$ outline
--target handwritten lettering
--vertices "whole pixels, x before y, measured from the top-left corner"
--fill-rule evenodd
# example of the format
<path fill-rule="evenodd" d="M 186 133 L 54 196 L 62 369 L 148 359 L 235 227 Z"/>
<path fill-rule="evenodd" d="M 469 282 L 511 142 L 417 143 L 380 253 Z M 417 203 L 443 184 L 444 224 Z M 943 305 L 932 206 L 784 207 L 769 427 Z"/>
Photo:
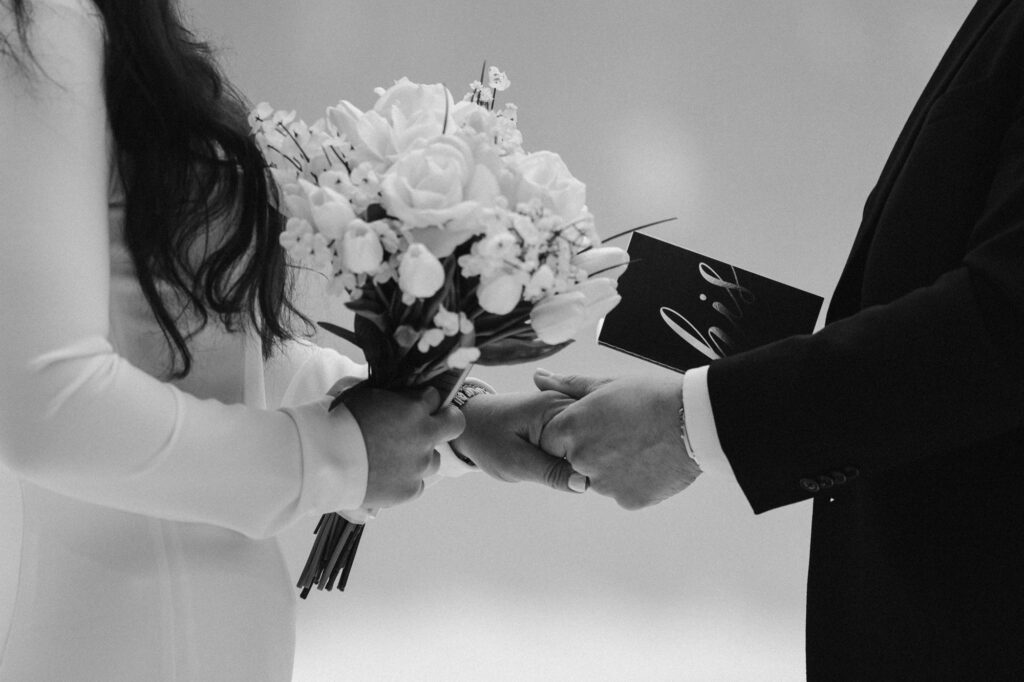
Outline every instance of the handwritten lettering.
<path fill-rule="evenodd" d="M 715 360 L 726 356 L 737 346 L 732 336 L 721 327 L 716 325 L 710 326 L 705 335 L 691 321 L 674 309 L 662 306 L 659 311 L 661 318 L 669 328 L 692 347 L 710 359 Z M 709 264 L 701 262 L 698 266 L 699 273 L 703 279 L 714 287 L 724 290 L 732 307 L 720 301 L 713 301 L 711 305 L 712 309 L 723 316 L 736 330 L 740 332 L 740 322 L 744 315 L 744 306 L 754 304 L 757 298 L 752 291 L 740 284 L 736 268 L 731 266 L 732 280 L 723 279 Z M 707 296 L 701 294 L 701 301 L 707 300 Z"/>

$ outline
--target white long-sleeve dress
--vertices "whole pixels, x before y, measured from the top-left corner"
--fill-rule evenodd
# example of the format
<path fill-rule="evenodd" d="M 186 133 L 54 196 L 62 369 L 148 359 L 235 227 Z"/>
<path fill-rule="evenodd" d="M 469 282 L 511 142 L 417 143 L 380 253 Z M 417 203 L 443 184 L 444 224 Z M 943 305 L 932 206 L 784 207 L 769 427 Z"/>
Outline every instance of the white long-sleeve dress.
<path fill-rule="evenodd" d="M 327 511 L 359 508 L 365 494 L 367 465 L 362 435 L 352 415 L 342 408 L 327 416 L 324 392 L 341 375 L 363 372 L 361 366 L 332 351 L 297 342 L 265 364 L 256 343 L 246 334 L 229 334 L 214 322 L 189 343 L 196 357 L 193 372 L 181 382 L 162 381 L 170 351 L 142 295 L 122 240 L 123 207 L 109 180 L 111 151 L 102 87 L 102 23 L 88 0 L 35 0 L 31 44 L 42 71 L 27 79 L 7 58 L 0 67 L 0 235 L 0 460 L 20 479 L 24 519 L 16 601 L 6 641 L 0 640 L 0 681 L 288 680 L 292 670 L 295 592 L 274 534 L 301 518 Z M 0 11 L 0 29 L 10 36 L 11 20 Z"/>

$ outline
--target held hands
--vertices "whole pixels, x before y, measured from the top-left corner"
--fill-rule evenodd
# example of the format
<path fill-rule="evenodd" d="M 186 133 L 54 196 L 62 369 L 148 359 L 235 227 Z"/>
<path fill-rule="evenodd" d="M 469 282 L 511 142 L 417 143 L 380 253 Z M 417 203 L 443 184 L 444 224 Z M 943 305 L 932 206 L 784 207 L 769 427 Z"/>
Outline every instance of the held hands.
<path fill-rule="evenodd" d="M 439 443 L 452 440 L 461 434 L 466 424 L 463 414 L 456 407 L 447 407 L 438 411 L 442 399 L 436 389 L 393 391 L 369 388 L 361 385 L 344 392 L 342 401 L 356 419 L 362 432 L 367 452 L 369 468 L 364 508 L 374 508 L 391 506 L 414 499 L 422 493 L 425 479 L 438 470 L 439 458 L 434 448 Z"/>
<path fill-rule="evenodd" d="M 507 482 L 530 481 L 545 484 L 555 489 L 583 493 L 587 488 L 586 477 L 573 470 L 573 466 L 563 458 L 550 455 L 537 448 L 545 424 L 575 401 L 560 393 L 547 392 L 480 395 L 472 398 L 463 407 L 467 423 L 466 431 L 451 444 L 455 450 L 475 462 L 483 471 L 496 478 Z"/>
<path fill-rule="evenodd" d="M 436 389 L 389 391 L 358 386 L 344 393 L 343 401 L 362 429 L 368 457 L 369 473 L 364 507 L 387 507 L 416 498 L 424 488 L 423 480 L 436 472 L 440 461 L 434 447 L 445 440 L 490 475 L 504 481 L 533 481 L 564 491 L 583 492 L 590 486 L 598 493 L 612 497 L 626 510 L 651 506 L 687 488 L 701 472 L 682 444 L 679 420 L 680 380 L 630 377 L 611 379 L 553 375 L 539 369 L 533 378 L 540 392 L 475 396 L 460 409 L 451 406 L 438 411 L 441 399 Z"/>
<path fill-rule="evenodd" d="M 578 376 L 558 376 L 539 369 L 534 377 L 535 384 L 543 391 L 557 391 L 577 400 L 546 422 L 539 443 L 549 454 L 566 457 L 576 471 L 588 477 L 595 492 L 612 497 L 625 509 L 639 509 L 662 501 L 688 487 L 702 471 L 688 455 L 682 442 L 679 420 L 681 382 L 677 379 L 660 379 L 629 377 L 614 379 L 600 379 Z"/>

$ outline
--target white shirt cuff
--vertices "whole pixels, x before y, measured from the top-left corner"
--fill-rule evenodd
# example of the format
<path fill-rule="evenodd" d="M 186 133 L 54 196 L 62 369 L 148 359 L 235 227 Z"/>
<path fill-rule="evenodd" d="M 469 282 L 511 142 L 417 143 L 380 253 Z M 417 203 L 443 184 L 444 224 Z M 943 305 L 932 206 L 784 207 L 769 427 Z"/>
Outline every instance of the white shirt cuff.
<path fill-rule="evenodd" d="M 731 467 L 719 441 L 713 413 L 707 381 L 708 365 L 689 370 L 684 375 L 682 391 L 686 432 L 692 449 L 691 455 L 703 471 L 726 472 L 731 473 Z"/>

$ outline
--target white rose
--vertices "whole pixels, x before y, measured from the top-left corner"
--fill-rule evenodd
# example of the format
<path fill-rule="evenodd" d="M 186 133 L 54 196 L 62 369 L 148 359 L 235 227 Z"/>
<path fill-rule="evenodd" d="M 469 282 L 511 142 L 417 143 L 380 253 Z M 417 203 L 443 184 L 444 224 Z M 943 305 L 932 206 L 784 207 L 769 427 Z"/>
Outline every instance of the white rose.
<path fill-rule="evenodd" d="M 400 287 L 404 293 L 419 298 L 430 298 L 443 286 L 445 279 L 444 267 L 425 245 L 414 243 L 403 256 L 398 271 Z"/>
<path fill-rule="evenodd" d="M 338 105 L 327 110 L 327 117 L 353 149 L 348 154 L 349 164 L 370 163 L 376 166 L 382 166 L 395 152 L 395 148 L 392 128 L 388 121 L 375 111 L 363 112 L 347 101 L 341 101 Z"/>
<path fill-rule="evenodd" d="M 379 98 L 374 107 L 374 111 L 394 122 L 396 116 L 408 119 L 413 118 L 424 112 L 430 112 L 442 118 L 446 110 L 450 112 L 454 105 L 450 94 L 444 84 L 416 84 L 404 76 L 386 90 L 378 89 Z"/>
<path fill-rule="evenodd" d="M 379 235 L 375 229 L 365 222 L 357 219 L 353 221 L 347 230 L 343 233 L 341 248 L 341 266 L 352 273 L 373 273 L 377 271 L 383 262 L 384 252 Z"/>
<path fill-rule="evenodd" d="M 515 188 L 514 203 L 528 203 L 532 200 L 538 200 L 540 204 L 568 222 L 575 220 L 585 211 L 586 197 L 585 184 L 574 178 L 558 154 L 546 150 L 526 155 L 517 160 L 517 168 L 520 177 Z"/>
<path fill-rule="evenodd" d="M 389 214 L 399 219 L 409 231 L 411 241 L 428 243 L 431 250 L 440 257 L 447 256 L 459 245 L 483 229 L 479 221 L 473 219 L 474 213 L 483 206 L 492 205 L 499 192 L 497 181 L 489 168 L 476 162 L 469 147 L 459 139 L 449 136 L 442 136 L 420 144 L 400 156 L 381 180 L 382 203 Z"/>
<path fill-rule="evenodd" d="M 417 140 L 430 139 L 445 132 L 448 127 L 445 116 L 455 107 L 450 94 L 444 84 L 416 84 L 403 77 L 387 90 L 381 91 L 381 95 L 374 107 L 374 111 L 391 123 L 396 151 L 400 152 L 408 148 Z"/>

